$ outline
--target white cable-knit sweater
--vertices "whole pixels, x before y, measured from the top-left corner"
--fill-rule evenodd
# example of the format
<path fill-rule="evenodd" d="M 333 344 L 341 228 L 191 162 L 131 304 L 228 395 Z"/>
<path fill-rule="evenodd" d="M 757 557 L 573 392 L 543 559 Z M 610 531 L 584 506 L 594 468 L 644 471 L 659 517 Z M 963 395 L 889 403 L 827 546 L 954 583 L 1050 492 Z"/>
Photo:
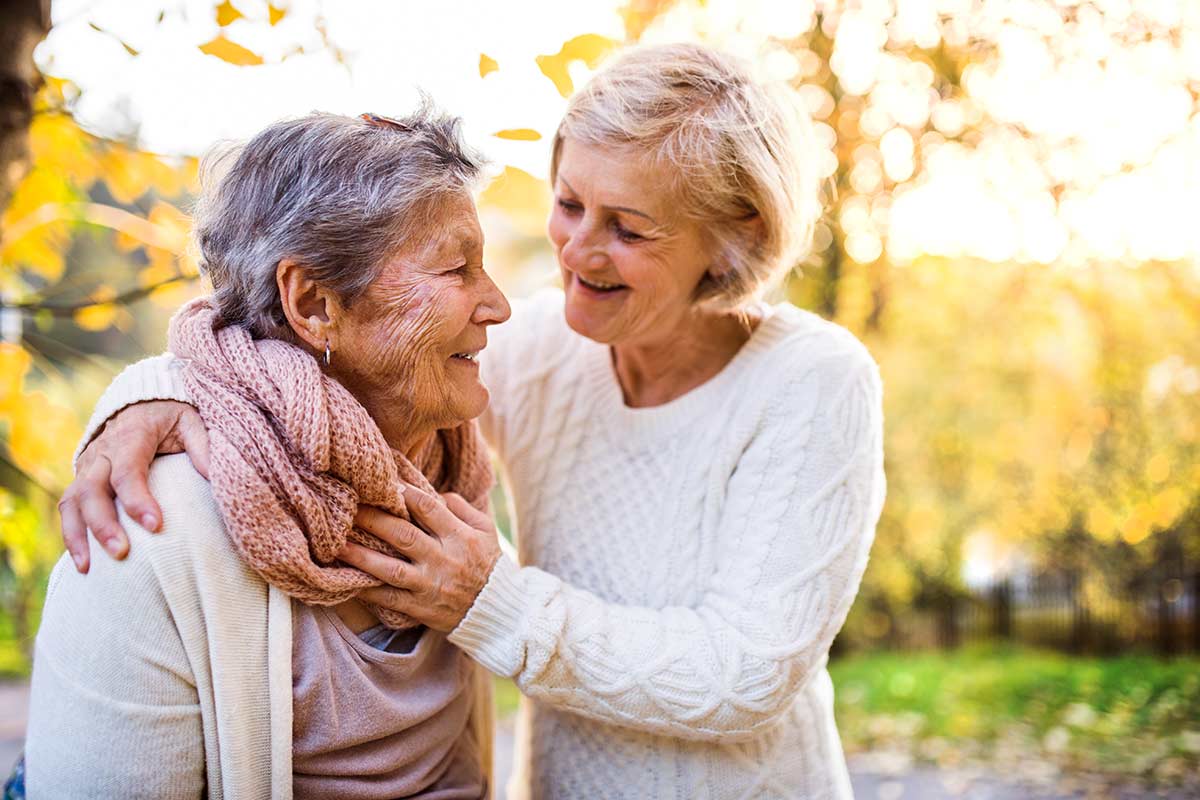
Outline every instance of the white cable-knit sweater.
<path fill-rule="evenodd" d="M 512 321 L 494 329 L 482 363 L 493 399 L 483 427 L 500 460 L 515 504 L 521 565 L 502 559 L 452 640 L 497 674 L 512 676 L 524 693 L 510 798 L 844 798 L 852 795 L 835 722 L 826 653 L 857 592 L 883 499 L 881 386 L 876 366 L 862 345 L 846 330 L 786 304 L 775 306 L 734 359 L 715 378 L 664 406 L 636 409 L 625 407 L 608 348 L 572 333 L 563 321 L 561 292 L 545 292 L 515 306 Z M 187 399 L 159 358 L 127 370 L 97 409 L 98 421 L 129 402 L 156 397 Z"/>

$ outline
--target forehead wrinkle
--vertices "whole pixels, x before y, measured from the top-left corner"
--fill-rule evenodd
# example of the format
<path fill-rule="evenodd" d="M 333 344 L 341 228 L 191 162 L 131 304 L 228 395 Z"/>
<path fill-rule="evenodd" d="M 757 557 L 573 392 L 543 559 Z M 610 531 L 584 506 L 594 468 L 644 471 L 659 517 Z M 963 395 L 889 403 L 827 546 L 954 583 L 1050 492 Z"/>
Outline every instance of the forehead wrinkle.
<path fill-rule="evenodd" d="M 607 210 L 628 213 L 644 218 L 656 226 L 661 225 L 653 216 L 643 211 L 633 208 L 625 206 L 606 204 L 601 204 L 601 207 Z M 579 194 L 560 172 L 558 178 L 567 188 L 573 194 L 578 196 Z"/>

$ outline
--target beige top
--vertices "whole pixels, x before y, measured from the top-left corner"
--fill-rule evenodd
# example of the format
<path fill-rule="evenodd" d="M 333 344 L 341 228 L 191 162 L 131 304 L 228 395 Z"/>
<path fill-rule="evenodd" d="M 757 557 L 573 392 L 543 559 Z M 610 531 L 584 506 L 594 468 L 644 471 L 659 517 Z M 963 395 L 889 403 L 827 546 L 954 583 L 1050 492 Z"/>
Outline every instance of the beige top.
<path fill-rule="evenodd" d="M 477 742 L 468 723 L 472 707 L 474 671 L 478 669 L 440 633 L 424 629 L 411 652 L 385 652 L 369 645 L 332 610 L 293 601 L 293 753 L 294 797 L 298 800 L 338 797 L 342 800 L 391 800 L 412 797 L 464 800 L 482 797 L 486 791 Z"/>
<path fill-rule="evenodd" d="M 102 555 L 94 559 L 89 575 L 79 575 L 65 555 L 51 577 L 36 646 L 26 753 L 29 798 L 97 798 L 288 800 L 293 797 L 293 613 L 290 598 L 264 582 L 243 563 L 224 530 L 208 484 L 182 454 L 157 459 L 150 470 L 150 487 L 164 513 L 163 533 L 151 535 L 121 512 L 121 521 L 131 540 L 130 556 L 120 563 Z M 483 774 L 490 774 L 491 682 L 476 668 L 476 700 L 470 714 L 475 741 L 480 742 Z"/>

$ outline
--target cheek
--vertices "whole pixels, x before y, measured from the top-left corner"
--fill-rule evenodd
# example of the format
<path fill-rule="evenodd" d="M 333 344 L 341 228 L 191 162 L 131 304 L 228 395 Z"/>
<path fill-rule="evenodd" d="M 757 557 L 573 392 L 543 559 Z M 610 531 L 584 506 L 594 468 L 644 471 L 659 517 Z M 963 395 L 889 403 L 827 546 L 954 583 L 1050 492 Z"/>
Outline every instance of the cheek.
<path fill-rule="evenodd" d="M 548 219 L 547 226 L 547 235 L 556 250 L 560 250 L 564 246 L 570 235 L 569 228 L 569 222 L 559 207 L 555 205 Z"/>

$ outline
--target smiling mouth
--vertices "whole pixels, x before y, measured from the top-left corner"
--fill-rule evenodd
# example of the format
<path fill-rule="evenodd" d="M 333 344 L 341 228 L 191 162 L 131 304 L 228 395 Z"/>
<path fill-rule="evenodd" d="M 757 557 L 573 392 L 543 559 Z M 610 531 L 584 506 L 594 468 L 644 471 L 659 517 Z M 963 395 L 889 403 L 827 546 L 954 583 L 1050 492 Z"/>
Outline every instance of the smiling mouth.
<path fill-rule="evenodd" d="M 477 358 L 480 351 L 478 350 L 474 350 L 470 351 L 466 351 L 458 353 L 454 353 L 451 357 L 454 359 L 462 360 L 473 363 L 477 363 Z"/>
<path fill-rule="evenodd" d="M 629 287 L 622 284 L 610 283 L 593 279 L 591 280 L 585 279 L 581 276 L 577 274 L 575 276 L 579 283 L 585 287 L 595 292 L 604 293 L 612 293 Z"/>

